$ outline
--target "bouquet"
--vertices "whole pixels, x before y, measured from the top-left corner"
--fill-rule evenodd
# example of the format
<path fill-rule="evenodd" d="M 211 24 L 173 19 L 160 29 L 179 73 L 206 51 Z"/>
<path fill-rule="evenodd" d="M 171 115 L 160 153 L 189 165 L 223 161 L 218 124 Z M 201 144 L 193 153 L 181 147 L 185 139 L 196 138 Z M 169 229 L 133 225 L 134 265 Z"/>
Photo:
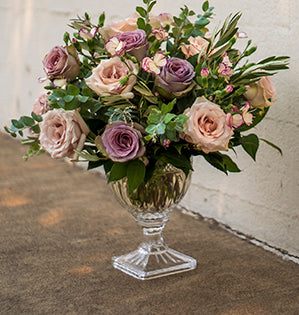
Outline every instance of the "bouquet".
<path fill-rule="evenodd" d="M 87 161 L 89 170 L 103 165 L 109 181 L 127 178 L 130 193 L 150 179 L 157 165 L 170 164 L 188 174 L 192 169 L 191 157 L 200 155 L 209 163 L 224 173 L 241 171 L 236 164 L 226 152 L 240 145 L 255 161 L 260 139 L 281 151 L 275 145 L 249 131 L 262 121 L 275 100 L 275 88 L 270 78 L 277 70 L 288 69 L 288 56 L 266 58 L 256 63 L 250 62 L 247 58 L 257 50 L 249 39 L 241 52 L 234 45 L 248 36 L 238 30 L 237 24 L 242 14 L 229 15 L 221 26 L 210 32 L 207 27 L 213 15 L 213 9 L 206 0 L 202 5 L 202 13 L 198 14 L 184 5 L 177 17 L 166 13 L 155 15 L 151 11 L 157 1 L 143 0 L 144 6 L 136 6 L 136 13 L 126 19 L 104 26 L 105 14 L 100 14 L 97 24 L 93 24 L 89 15 L 71 20 L 70 26 L 74 29 L 73 34 L 66 32 L 63 38 L 64 44 L 55 46 L 43 59 L 43 68 L 46 77 L 39 80 L 46 82 L 45 91 L 35 102 L 31 115 L 12 120 L 11 128 L 4 129 L 14 137 L 23 136 L 22 143 L 30 146 L 25 158 L 47 152 L 55 159 L 69 158 L 73 161 Z"/>

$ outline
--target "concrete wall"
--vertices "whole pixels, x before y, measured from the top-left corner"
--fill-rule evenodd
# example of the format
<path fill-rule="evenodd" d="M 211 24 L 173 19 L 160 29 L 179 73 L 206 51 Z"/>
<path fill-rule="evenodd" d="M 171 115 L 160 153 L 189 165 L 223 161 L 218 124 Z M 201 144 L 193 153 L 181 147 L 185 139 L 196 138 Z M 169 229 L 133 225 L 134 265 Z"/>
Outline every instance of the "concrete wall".
<path fill-rule="evenodd" d="M 299 10 L 298 0 L 254 0 L 250 1 L 230 0 L 210 0 L 211 4 L 216 7 L 215 25 L 231 12 L 243 11 L 240 29 L 248 34 L 258 46 L 258 50 L 254 57 L 253 61 L 272 55 L 291 55 L 291 69 L 278 74 L 274 79 L 278 92 L 278 100 L 263 124 L 255 130 L 258 135 L 275 143 L 281 147 L 284 153 L 283 158 L 273 149 L 261 142 L 256 164 L 244 152 L 238 151 L 238 163 L 243 172 L 239 174 L 223 175 L 214 169 L 201 158 L 195 159 L 194 164 L 195 170 L 193 178 L 193 185 L 182 203 L 186 207 L 205 216 L 214 218 L 242 232 L 253 236 L 272 245 L 286 250 L 295 255 L 299 255 L 298 216 L 298 113 L 299 97 L 297 93 L 299 66 L 298 42 L 299 24 L 297 17 Z M 62 37 L 69 19 L 88 10 L 95 19 L 102 11 L 106 12 L 108 20 L 115 20 L 129 15 L 142 0 L 117 0 L 103 1 L 83 0 L 0 0 L 1 41 L 0 60 L 1 73 L 0 82 L 0 123 L 1 129 L 10 119 L 30 112 L 34 100 L 42 90 L 42 86 L 37 82 L 38 77 L 43 76 L 41 62 L 45 54 L 55 45 L 63 44 Z M 178 8 L 185 4 L 196 11 L 200 11 L 201 1 L 158 0 L 157 12 L 169 12 L 175 14 L 179 12 Z"/>

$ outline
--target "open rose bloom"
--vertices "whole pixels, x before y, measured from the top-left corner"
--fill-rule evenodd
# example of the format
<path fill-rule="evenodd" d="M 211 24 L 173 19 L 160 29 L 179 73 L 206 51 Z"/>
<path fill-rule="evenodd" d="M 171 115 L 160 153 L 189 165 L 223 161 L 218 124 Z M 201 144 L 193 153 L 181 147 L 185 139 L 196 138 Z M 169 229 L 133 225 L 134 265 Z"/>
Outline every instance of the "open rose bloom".
<path fill-rule="evenodd" d="M 185 111 L 185 113 L 189 118 L 184 126 L 184 136 L 185 140 L 194 144 L 200 148 L 204 153 L 215 152 L 221 150 L 228 150 L 228 144 L 233 132 L 232 128 L 228 122 L 227 116 L 219 106 L 209 101 L 202 97 L 198 97 L 190 108 Z"/>
<path fill-rule="evenodd" d="M 203 12 L 195 12 L 186 6 L 174 16 L 166 12 L 152 14 L 155 1 L 149 0 L 147 5 L 141 7 L 143 1 L 129 17 L 105 23 L 105 14 L 101 13 L 94 23 L 88 14 L 71 20 L 73 31 L 64 33 L 62 46 L 59 42 L 45 54 L 42 65 L 45 74 L 44 83 L 45 91 L 33 104 L 33 112 L 12 122 L 11 127 L 6 129 L 12 136 L 23 135 L 23 129 L 29 129 L 29 138 L 24 142 L 31 145 L 29 156 L 47 151 L 54 159 L 64 158 L 77 159 L 88 162 L 88 169 L 102 166 L 113 180 L 127 176 L 133 192 L 142 182 L 150 179 L 156 166 L 169 163 L 187 173 L 192 170 L 191 157 L 198 156 L 225 173 L 240 171 L 226 151 L 244 149 L 254 160 L 260 137 L 253 132 L 254 128 L 270 112 L 269 107 L 275 100 L 276 90 L 270 77 L 276 72 L 287 68 L 288 57 L 266 57 L 255 64 L 249 58 L 257 49 L 249 40 L 247 47 L 243 42 L 246 34 L 238 31 L 238 24 L 241 14 L 230 15 L 226 21 L 214 30 L 208 30 L 213 11 L 206 0 L 202 8 Z M 245 46 L 243 53 L 238 50 L 239 46 Z M 206 20 L 203 26 L 201 19 L 203 15 Z"/>
<path fill-rule="evenodd" d="M 40 125 L 41 132 L 39 137 L 41 148 L 48 152 L 52 158 L 57 159 L 66 157 L 73 158 L 76 156 L 74 149 L 80 151 L 83 147 L 87 136 L 89 132 L 89 128 L 81 117 L 79 113 L 75 111 L 65 111 L 62 109 L 55 109 L 46 113 L 43 118 L 43 121 Z"/>

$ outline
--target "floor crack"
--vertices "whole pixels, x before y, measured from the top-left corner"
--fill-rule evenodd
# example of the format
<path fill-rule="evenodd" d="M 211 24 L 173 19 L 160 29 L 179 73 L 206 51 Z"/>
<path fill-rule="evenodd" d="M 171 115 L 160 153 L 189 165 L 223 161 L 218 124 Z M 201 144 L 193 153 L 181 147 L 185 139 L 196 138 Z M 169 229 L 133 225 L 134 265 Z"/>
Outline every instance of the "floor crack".
<path fill-rule="evenodd" d="M 215 224 L 236 236 L 248 242 L 257 246 L 261 247 L 266 250 L 269 251 L 285 260 L 293 261 L 295 263 L 299 264 L 299 257 L 291 254 L 287 251 L 285 250 L 271 245 L 254 237 L 238 231 L 232 228 L 228 225 L 220 222 L 213 218 L 206 217 L 197 212 L 191 210 L 186 208 L 185 207 L 180 205 L 176 205 L 176 208 L 182 212 L 183 213 L 192 216 L 201 220 Z"/>

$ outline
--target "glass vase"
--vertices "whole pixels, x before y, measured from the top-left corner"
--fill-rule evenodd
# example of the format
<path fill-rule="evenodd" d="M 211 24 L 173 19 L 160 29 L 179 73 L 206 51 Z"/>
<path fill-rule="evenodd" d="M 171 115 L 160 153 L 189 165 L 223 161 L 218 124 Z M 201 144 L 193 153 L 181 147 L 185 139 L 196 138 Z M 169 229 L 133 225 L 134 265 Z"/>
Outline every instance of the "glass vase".
<path fill-rule="evenodd" d="M 110 186 L 120 204 L 126 208 L 134 217 L 137 223 L 142 226 L 143 234 L 143 239 L 140 245 L 136 250 L 124 255 L 112 258 L 114 267 L 136 278 L 144 280 L 156 278 L 194 269 L 196 268 L 196 260 L 193 258 L 168 247 L 163 241 L 162 231 L 166 223 L 169 219 L 169 213 L 174 205 L 178 203 L 184 196 L 190 184 L 191 176 L 191 171 L 187 177 L 183 171 L 169 164 L 164 164 L 156 167 L 152 177 L 148 182 L 142 184 L 131 194 L 128 193 L 128 187 L 126 178 L 110 183 Z"/>

